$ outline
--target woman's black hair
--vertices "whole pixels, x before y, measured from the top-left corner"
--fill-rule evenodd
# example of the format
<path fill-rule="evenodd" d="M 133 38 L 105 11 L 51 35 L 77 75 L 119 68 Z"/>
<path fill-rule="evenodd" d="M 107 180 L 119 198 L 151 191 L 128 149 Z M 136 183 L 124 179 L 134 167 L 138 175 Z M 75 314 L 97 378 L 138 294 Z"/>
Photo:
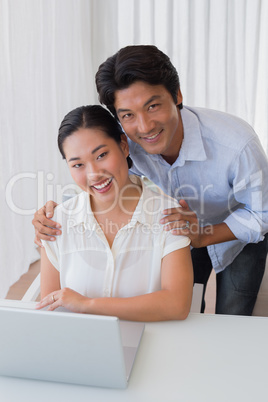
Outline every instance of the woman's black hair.
<path fill-rule="evenodd" d="M 69 112 L 64 118 L 60 126 L 58 134 L 58 146 L 61 153 L 63 159 L 66 159 L 65 154 L 63 148 L 63 144 L 66 138 L 81 128 L 97 128 L 105 132 L 108 136 L 112 138 L 119 144 L 121 143 L 121 136 L 125 135 L 118 121 L 113 117 L 109 111 L 98 105 L 88 105 L 79 107 Z M 132 159 L 128 156 L 127 159 L 128 167 L 131 168 L 132 164 Z"/>
<path fill-rule="evenodd" d="M 115 95 L 115 91 L 127 88 L 136 81 L 142 81 L 152 85 L 163 85 L 171 95 L 176 105 L 177 103 L 177 96 L 180 88 L 179 77 L 176 69 L 171 62 L 169 57 L 155 46 L 151 45 L 132 45 L 123 48 L 100 65 L 95 78 L 100 103 L 106 105 L 113 115 L 117 118 L 116 112 L 114 107 Z M 177 106 L 182 109 L 182 103 Z"/>

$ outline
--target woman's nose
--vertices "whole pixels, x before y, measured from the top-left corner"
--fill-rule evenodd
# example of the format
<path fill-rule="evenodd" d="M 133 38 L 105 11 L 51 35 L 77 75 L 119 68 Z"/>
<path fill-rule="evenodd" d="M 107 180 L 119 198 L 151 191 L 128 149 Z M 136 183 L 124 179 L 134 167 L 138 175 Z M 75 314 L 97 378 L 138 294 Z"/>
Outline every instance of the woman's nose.
<path fill-rule="evenodd" d="M 86 173 L 88 181 L 93 180 L 95 180 L 96 176 L 100 175 L 99 174 L 97 169 L 95 165 L 96 164 L 91 163 L 89 164 L 87 164 L 86 169 Z"/>

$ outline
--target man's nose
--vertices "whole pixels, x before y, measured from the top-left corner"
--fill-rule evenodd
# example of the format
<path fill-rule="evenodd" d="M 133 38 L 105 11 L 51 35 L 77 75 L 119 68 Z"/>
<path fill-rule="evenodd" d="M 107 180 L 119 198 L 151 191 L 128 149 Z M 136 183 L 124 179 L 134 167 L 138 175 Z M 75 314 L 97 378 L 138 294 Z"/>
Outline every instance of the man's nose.
<path fill-rule="evenodd" d="M 149 134 L 154 128 L 154 124 L 152 120 L 148 116 L 144 115 L 140 115 L 138 118 L 138 126 L 137 126 L 139 134 Z"/>

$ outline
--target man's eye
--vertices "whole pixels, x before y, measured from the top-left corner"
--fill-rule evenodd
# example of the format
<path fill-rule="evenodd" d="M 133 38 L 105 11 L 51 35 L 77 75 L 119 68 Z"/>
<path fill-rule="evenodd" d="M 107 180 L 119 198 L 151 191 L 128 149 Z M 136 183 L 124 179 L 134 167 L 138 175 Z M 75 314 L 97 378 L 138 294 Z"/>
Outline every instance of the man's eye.
<path fill-rule="evenodd" d="M 83 165 L 81 164 L 77 164 L 73 165 L 73 168 L 79 168 Z"/>
<path fill-rule="evenodd" d="M 154 109 L 158 106 L 160 105 L 158 104 L 153 104 L 149 106 L 149 110 L 153 110 Z"/>
<path fill-rule="evenodd" d="M 126 113 L 128 114 L 124 114 L 122 117 L 122 119 L 128 119 L 133 115 L 130 113 Z"/>

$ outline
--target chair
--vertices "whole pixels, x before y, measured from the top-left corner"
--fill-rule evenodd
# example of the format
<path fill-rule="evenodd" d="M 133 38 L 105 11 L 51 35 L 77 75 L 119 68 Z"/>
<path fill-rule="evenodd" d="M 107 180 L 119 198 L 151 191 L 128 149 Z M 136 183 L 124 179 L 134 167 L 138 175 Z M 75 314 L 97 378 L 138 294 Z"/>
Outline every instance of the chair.
<path fill-rule="evenodd" d="M 38 296 L 40 292 L 40 273 L 39 273 L 28 289 L 24 295 L 21 300 L 24 302 L 28 302 L 35 301 Z M 199 284 L 195 283 L 193 288 L 193 292 L 192 303 L 191 307 L 190 312 L 199 313 L 200 313 L 202 298 L 203 288 L 203 284 Z"/>
<path fill-rule="evenodd" d="M 190 312 L 193 313 L 200 313 L 201 309 L 202 299 L 203 289 L 204 285 L 203 284 L 195 283 L 193 288 L 193 292 L 192 301 Z"/>
<path fill-rule="evenodd" d="M 24 302 L 26 302 L 35 301 L 39 295 L 40 293 L 40 273 L 39 273 L 29 287 L 24 295 L 21 300 Z"/>

